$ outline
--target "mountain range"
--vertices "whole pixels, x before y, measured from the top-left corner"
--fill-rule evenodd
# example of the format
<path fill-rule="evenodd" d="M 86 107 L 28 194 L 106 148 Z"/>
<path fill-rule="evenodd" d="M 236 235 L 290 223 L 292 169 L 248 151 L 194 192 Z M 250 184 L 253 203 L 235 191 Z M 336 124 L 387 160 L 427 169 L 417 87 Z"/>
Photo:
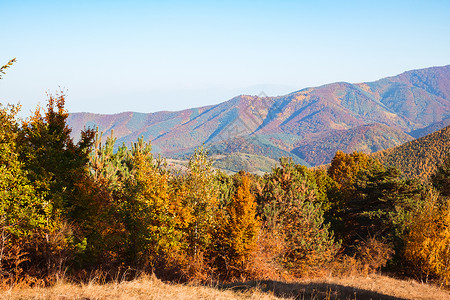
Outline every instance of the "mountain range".
<path fill-rule="evenodd" d="M 165 111 L 150 113 L 125 112 L 111 115 L 87 113 L 70 113 L 68 120 L 75 138 L 84 127 L 97 128 L 108 136 L 112 130 L 119 144 L 135 142 L 137 138 L 143 136 L 145 140 L 151 140 L 153 151 L 167 157 L 181 159 L 190 155 L 196 147 L 205 144 L 214 155 L 229 155 L 236 153 L 267 157 L 275 160 L 282 156 L 292 156 L 297 163 L 312 166 L 328 163 L 338 149 L 347 152 L 358 150 L 370 153 L 394 147 L 442 128 L 450 124 L 450 65 L 409 71 L 396 76 L 384 78 L 373 82 L 355 83 L 338 82 L 316 87 L 306 88 L 283 96 L 267 97 L 263 93 L 257 96 L 241 95 L 219 104 L 171 112 Z"/>

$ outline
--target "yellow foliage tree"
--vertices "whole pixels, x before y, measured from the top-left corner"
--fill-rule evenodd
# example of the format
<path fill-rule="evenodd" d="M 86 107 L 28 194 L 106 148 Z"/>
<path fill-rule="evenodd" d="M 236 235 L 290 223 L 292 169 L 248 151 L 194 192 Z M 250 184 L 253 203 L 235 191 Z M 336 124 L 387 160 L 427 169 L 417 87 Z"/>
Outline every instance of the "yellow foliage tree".
<path fill-rule="evenodd" d="M 196 149 L 189 162 L 188 169 L 185 179 L 185 183 L 187 187 L 187 192 L 185 196 L 185 206 L 191 210 L 191 221 L 188 227 L 188 234 L 189 248 L 188 252 L 196 256 L 202 253 L 206 254 L 211 245 L 214 234 L 217 228 L 217 217 L 219 201 L 219 191 L 215 181 L 214 172 L 212 168 L 212 162 L 208 158 L 208 154 L 206 149 L 202 147 Z"/>
<path fill-rule="evenodd" d="M 180 241 L 182 234 L 178 228 L 178 216 L 177 205 L 172 201 L 173 198 L 169 184 L 169 174 L 160 168 L 155 163 L 152 156 L 150 144 L 144 143 L 141 137 L 132 147 L 131 168 L 131 175 L 126 184 L 126 197 L 123 203 L 123 208 L 127 229 L 129 233 L 129 245 L 131 252 L 131 257 L 135 263 L 146 266 L 154 266 L 155 262 L 164 261 L 170 259 L 172 253 L 177 251 L 180 247 Z"/>
<path fill-rule="evenodd" d="M 430 192 L 428 199 L 422 206 L 418 208 L 413 218 L 411 218 L 411 223 L 405 238 L 405 242 L 404 257 L 414 266 L 419 267 L 420 272 L 430 275 L 437 276 L 448 284 L 450 277 L 450 203 L 439 204 L 438 195 L 434 192 Z"/>
<path fill-rule="evenodd" d="M 230 263 L 241 267 L 249 257 L 256 246 L 256 240 L 260 227 L 260 222 L 256 216 L 256 203 L 254 195 L 251 192 L 251 181 L 248 175 L 242 175 L 242 184 L 237 189 L 227 210 L 229 217 L 226 228 L 227 233 L 227 240 L 230 250 L 229 258 L 231 259 Z"/>
<path fill-rule="evenodd" d="M 329 176 L 337 182 L 340 188 L 348 188 L 354 183 L 356 176 L 360 170 L 369 168 L 375 164 L 381 165 L 378 161 L 361 152 L 354 152 L 350 154 L 347 154 L 341 151 L 337 151 L 331 163 L 330 167 L 328 171 Z"/>

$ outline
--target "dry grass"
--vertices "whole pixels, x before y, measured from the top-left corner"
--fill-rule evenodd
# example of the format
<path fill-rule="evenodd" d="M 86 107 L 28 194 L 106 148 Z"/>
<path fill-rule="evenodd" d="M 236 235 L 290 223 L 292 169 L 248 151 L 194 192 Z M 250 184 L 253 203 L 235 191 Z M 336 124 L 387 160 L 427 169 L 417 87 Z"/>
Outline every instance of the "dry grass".
<path fill-rule="evenodd" d="M 450 299 L 450 295 L 449 291 L 434 286 L 413 281 L 398 280 L 390 277 L 373 274 L 369 276 L 337 277 L 331 277 L 301 280 L 292 282 L 262 281 L 227 285 L 226 287 L 244 290 L 254 287 L 258 287 L 261 292 L 270 292 L 279 297 L 301 299 L 379 299 L 392 300 L 415 299 L 419 300 L 428 299 L 439 300 Z"/>
<path fill-rule="evenodd" d="M 98 284 L 94 282 L 82 285 L 70 284 L 62 281 L 49 288 L 12 288 L 6 291 L 0 292 L 0 299 L 119 299 L 352 299 L 387 299 L 391 300 L 414 299 L 450 299 L 450 293 L 437 287 L 413 281 L 403 281 L 379 275 L 372 275 L 368 276 L 362 276 L 335 278 L 335 277 L 303 280 L 292 282 L 266 281 L 237 283 L 214 288 L 202 286 L 164 283 L 154 277 L 144 276 L 132 281 L 118 283 Z"/>
<path fill-rule="evenodd" d="M 370 291 L 393 297 L 399 299 L 430 299 L 439 300 L 450 299 L 450 294 L 448 290 L 445 290 L 438 287 L 412 280 L 400 280 L 385 276 L 372 274 L 374 275 L 363 277 L 330 278 L 321 282 L 328 284 L 334 284 L 364 291 Z"/>
<path fill-rule="evenodd" d="M 177 284 L 170 284 L 164 283 L 152 276 L 142 276 L 136 280 L 103 284 L 91 283 L 82 285 L 72 284 L 62 281 L 58 282 L 55 286 L 47 288 L 11 288 L 10 290 L 0 292 L 0 299 L 18 299 L 54 300 L 84 299 L 168 299 L 239 299 L 279 299 L 271 293 L 264 293 L 257 290 L 259 289 L 251 289 L 244 291 L 221 290 L 209 287 Z"/>

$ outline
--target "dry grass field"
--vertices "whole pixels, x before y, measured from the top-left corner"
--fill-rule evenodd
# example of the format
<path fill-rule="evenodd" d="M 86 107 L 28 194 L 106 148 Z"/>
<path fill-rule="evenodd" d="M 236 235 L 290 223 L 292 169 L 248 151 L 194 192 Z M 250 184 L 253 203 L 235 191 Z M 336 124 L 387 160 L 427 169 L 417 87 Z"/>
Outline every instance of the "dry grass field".
<path fill-rule="evenodd" d="M 88 284 L 72 284 L 61 281 L 51 288 L 25 288 L 16 287 L 0 292 L 1 299 L 82 299 L 209 299 L 352 299 L 387 299 L 391 300 L 412 299 L 450 299 L 449 291 L 433 286 L 413 281 L 403 281 L 379 275 L 371 275 L 364 277 L 322 278 L 288 282 L 267 281 L 238 283 L 212 287 L 194 285 L 172 284 L 164 283 L 152 276 L 142 276 L 135 280 L 117 283 L 98 284 L 93 281 Z"/>

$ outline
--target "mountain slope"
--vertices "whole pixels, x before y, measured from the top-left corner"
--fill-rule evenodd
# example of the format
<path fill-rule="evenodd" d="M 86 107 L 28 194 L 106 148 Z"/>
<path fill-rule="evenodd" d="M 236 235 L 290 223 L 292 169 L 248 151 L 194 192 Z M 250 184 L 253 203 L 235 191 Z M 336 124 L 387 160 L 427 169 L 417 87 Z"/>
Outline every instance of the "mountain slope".
<path fill-rule="evenodd" d="M 97 127 L 107 135 L 112 129 L 120 144 L 124 142 L 128 144 L 141 136 L 152 141 L 154 152 L 159 152 L 168 157 L 178 157 L 189 153 L 201 144 L 205 144 L 216 149 L 222 149 L 226 154 L 230 149 L 229 145 L 241 141 L 245 144 L 235 148 L 235 152 L 268 156 L 275 159 L 286 154 L 305 159 L 311 166 L 329 162 L 336 149 L 350 150 L 355 149 L 371 152 L 398 145 L 412 138 L 410 134 L 418 135 L 426 133 L 419 130 L 427 127 L 437 129 L 445 125 L 444 120 L 450 118 L 450 65 L 406 72 L 397 76 L 385 78 L 374 82 L 353 84 L 343 82 L 330 84 L 314 88 L 307 88 L 284 96 L 274 97 L 262 97 L 241 95 L 220 104 L 174 112 L 158 112 L 149 114 L 128 112 L 114 115 L 101 115 L 82 113 L 69 114 L 69 124 L 74 130 L 75 136 L 84 126 Z M 372 123 L 371 127 L 363 127 Z M 308 151 L 315 151 L 314 155 Z"/>
<path fill-rule="evenodd" d="M 424 179 L 429 178 L 436 170 L 438 165 L 442 164 L 445 159 L 450 153 L 450 126 L 447 127 L 423 137 L 393 148 L 378 152 L 373 154 L 373 156 L 380 160 L 384 165 L 398 167 L 406 177 L 418 177 Z"/>
<path fill-rule="evenodd" d="M 333 157 L 337 150 L 341 150 L 347 153 L 358 151 L 369 153 L 375 152 L 397 146 L 412 140 L 413 138 L 407 134 L 397 129 L 393 129 L 383 124 L 376 123 L 352 128 L 347 130 L 338 130 L 328 131 L 309 139 L 301 141 L 296 144 L 292 152 L 309 163 L 322 164 L 329 163 Z"/>
<path fill-rule="evenodd" d="M 450 125 L 450 117 L 447 118 L 443 120 L 432 124 L 426 127 L 413 131 L 409 133 L 412 137 L 417 138 L 419 138 L 427 135 L 446 127 Z"/>

